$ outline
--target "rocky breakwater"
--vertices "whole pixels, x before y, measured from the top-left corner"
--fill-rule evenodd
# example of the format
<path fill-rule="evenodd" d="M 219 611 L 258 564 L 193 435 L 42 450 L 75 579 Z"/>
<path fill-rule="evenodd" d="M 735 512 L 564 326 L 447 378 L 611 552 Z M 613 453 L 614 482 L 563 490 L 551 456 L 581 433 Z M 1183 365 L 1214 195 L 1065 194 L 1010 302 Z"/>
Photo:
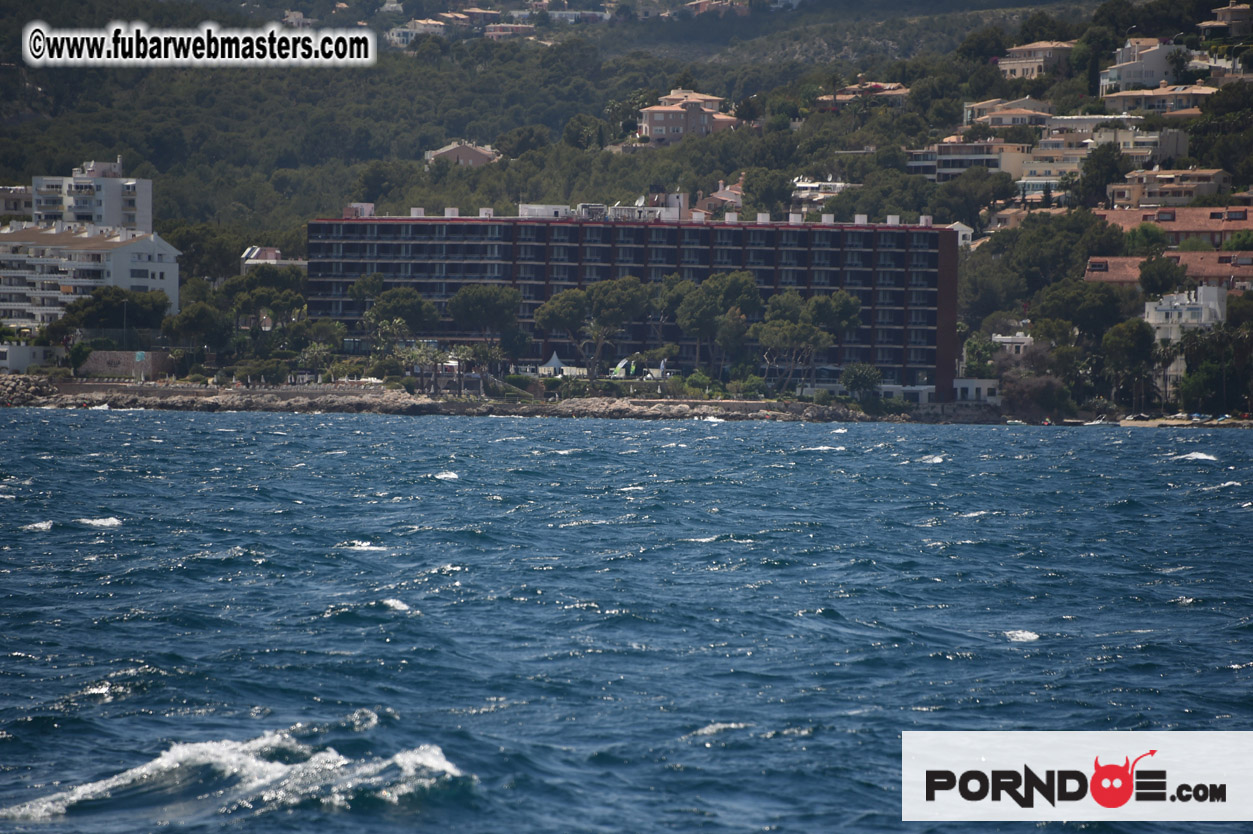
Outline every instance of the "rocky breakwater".
<path fill-rule="evenodd" d="M 14 407 L 40 404 L 43 399 L 57 395 L 58 389 L 52 382 L 40 377 L 33 377 L 22 375 L 0 375 L 0 405 Z"/>
<path fill-rule="evenodd" d="M 216 388 L 201 386 L 68 382 L 52 383 L 38 377 L 14 376 L 0 378 L 0 402 L 8 405 L 65 408 L 150 409 L 214 412 L 219 411 L 275 411 L 305 413 L 375 413 L 401 415 L 501 416 L 626 419 L 699 419 L 715 421 L 862 422 L 874 419 L 842 406 L 747 401 L 651 400 L 604 398 L 585 398 L 543 403 L 515 403 L 481 400 L 436 400 L 396 390 L 287 386 L 265 389 Z"/>
<path fill-rule="evenodd" d="M 13 405 L 65 408 L 149 409 L 214 412 L 221 411 L 258 411 L 409 414 L 440 413 L 438 401 L 412 397 L 402 390 L 312 390 L 297 386 L 267 389 L 221 388 L 194 386 L 63 382 L 53 386 L 45 385 Z"/>

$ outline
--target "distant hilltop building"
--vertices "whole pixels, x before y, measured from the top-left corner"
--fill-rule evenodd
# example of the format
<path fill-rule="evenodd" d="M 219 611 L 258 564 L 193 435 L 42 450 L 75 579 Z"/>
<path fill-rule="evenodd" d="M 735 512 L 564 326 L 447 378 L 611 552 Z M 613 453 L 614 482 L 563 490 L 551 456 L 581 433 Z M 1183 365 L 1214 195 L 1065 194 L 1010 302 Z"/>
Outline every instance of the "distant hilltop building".
<path fill-rule="evenodd" d="M 11 326 L 21 334 L 29 334 L 61 317 L 67 305 L 100 287 L 114 286 L 133 291 L 162 291 L 170 298 L 170 313 L 178 312 L 179 282 L 178 250 L 154 233 L 143 233 L 134 229 L 102 228 L 87 224 L 54 223 L 44 226 L 19 222 L 0 230 L 0 274 L 5 275 L 0 291 L 0 323 Z"/>
<path fill-rule="evenodd" d="M 471 167 L 488 164 L 496 161 L 501 156 L 490 145 L 480 146 L 464 141 L 458 140 L 436 150 L 426 152 L 424 158 L 428 165 L 436 160 L 443 159 L 455 165 L 463 165 Z"/>
<path fill-rule="evenodd" d="M 1234 0 L 1230 0 L 1229 6 L 1212 9 L 1217 19 L 1203 22 L 1196 24 L 1205 37 L 1211 39 L 1233 37 L 1243 37 L 1253 33 L 1253 11 L 1248 3 L 1238 3 Z"/>
<path fill-rule="evenodd" d="M 295 258 L 283 258 L 281 250 L 275 247 L 255 246 L 248 246 L 241 255 L 241 267 L 240 274 L 245 274 L 253 268 L 264 265 L 279 267 L 295 267 L 303 271 L 307 271 L 307 260 Z"/>
<path fill-rule="evenodd" d="M 32 181 L 33 201 L 32 218 L 36 224 L 44 225 L 61 221 L 133 229 L 143 232 L 152 232 L 152 180 L 124 177 L 121 156 L 113 163 L 86 161 L 69 176 L 35 176 Z"/>
<path fill-rule="evenodd" d="M 446 24 L 442 21 L 430 19 L 412 19 L 402 26 L 393 28 L 387 31 L 385 38 L 389 44 L 401 48 L 407 47 L 420 35 L 434 35 L 441 36 L 445 34 Z"/>
<path fill-rule="evenodd" d="M 998 98 L 972 103 L 965 103 L 963 109 L 963 124 L 969 124 L 982 120 L 986 117 L 1001 111 L 1019 109 L 1052 114 L 1054 108 L 1049 102 L 1038 100 L 1028 96 L 1020 99 L 1008 100 Z M 1102 116 L 1101 119 L 1108 119 L 1108 116 Z"/>
<path fill-rule="evenodd" d="M 1074 41 L 1040 41 L 1008 48 L 1006 56 L 998 60 L 998 67 L 1003 75 L 1008 78 L 1032 78 L 1048 74 L 1055 71 L 1063 71 L 1069 66 L 1069 56 L 1075 45 Z"/>
<path fill-rule="evenodd" d="M 903 106 L 909 95 L 909 88 L 899 82 L 885 82 L 867 81 L 860 78 L 856 84 L 843 87 L 831 94 L 819 96 L 816 101 L 818 110 L 825 112 L 839 112 L 853 102 L 865 99 L 875 104 L 884 104 L 896 107 Z"/>
<path fill-rule="evenodd" d="M 1197 197 L 1211 196 L 1230 189 L 1232 178 L 1230 174 L 1220 169 L 1192 169 L 1179 170 L 1134 170 L 1125 175 L 1125 183 L 1114 183 L 1107 186 L 1107 195 L 1111 206 L 1115 209 L 1166 206 L 1187 206 Z"/>
<path fill-rule="evenodd" d="M 739 120 L 727 114 L 721 113 L 719 108 L 724 99 L 685 89 L 674 89 L 668 95 L 660 97 L 659 104 L 640 109 L 638 136 L 658 144 L 675 143 L 690 135 L 702 136 L 709 135 L 738 126 Z"/>
<path fill-rule="evenodd" d="M 316 19 L 308 18 L 300 11 L 292 10 L 286 10 L 281 22 L 286 26 L 290 28 L 311 28 L 317 21 Z"/>
<path fill-rule="evenodd" d="M 0 217 L 4 217 L 20 219 L 31 219 L 33 210 L 33 202 L 31 186 L 2 186 L 0 190 Z"/>
<path fill-rule="evenodd" d="M 490 40 L 501 40 L 514 37 L 528 37 L 534 35 L 535 27 L 530 24 L 508 23 L 495 23 L 486 25 L 484 32 L 484 37 Z"/>

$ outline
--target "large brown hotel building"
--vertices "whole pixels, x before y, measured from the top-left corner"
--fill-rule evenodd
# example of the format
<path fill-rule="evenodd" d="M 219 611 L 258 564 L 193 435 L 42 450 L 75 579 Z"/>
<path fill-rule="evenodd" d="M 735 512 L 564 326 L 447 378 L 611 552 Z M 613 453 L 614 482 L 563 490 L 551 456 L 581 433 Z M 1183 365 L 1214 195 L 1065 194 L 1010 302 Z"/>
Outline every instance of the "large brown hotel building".
<path fill-rule="evenodd" d="M 529 362 L 542 361 L 554 352 L 569 362 L 577 356 L 570 341 L 534 330 L 533 311 L 557 292 L 631 274 L 646 282 L 659 282 L 672 273 L 699 282 L 715 273 L 750 270 L 764 298 L 793 288 L 805 296 L 843 289 L 862 300 L 861 326 L 842 335 L 818 364 L 817 383 L 833 385 L 845 365 L 855 362 L 874 364 L 883 374 L 885 390 L 921 402 L 952 402 L 956 356 L 956 233 L 923 220 L 919 225 L 869 224 L 860 216 L 854 224 L 835 224 L 828 214 L 822 222 L 774 221 L 763 215 L 751 222 L 730 214 L 722 221 L 680 220 L 676 209 L 591 206 L 522 206 L 518 217 L 498 217 L 484 209 L 478 217 L 460 217 L 454 209 L 437 218 L 415 209 L 411 217 L 365 216 L 315 220 L 308 223 L 309 314 L 356 324 L 364 309 L 347 291 L 362 274 L 382 273 L 387 288 L 410 286 L 441 308 L 463 286 L 473 283 L 507 284 L 522 294 L 521 323 L 535 338 Z M 693 364 L 696 348 L 674 325 L 640 321 L 609 349 L 621 357 L 671 341 L 681 345 L 680 364 Z M 479 334 L 457 332 L 446 315 L 436 333 L 420 335 L 447 341 L 473 341 Z"/>

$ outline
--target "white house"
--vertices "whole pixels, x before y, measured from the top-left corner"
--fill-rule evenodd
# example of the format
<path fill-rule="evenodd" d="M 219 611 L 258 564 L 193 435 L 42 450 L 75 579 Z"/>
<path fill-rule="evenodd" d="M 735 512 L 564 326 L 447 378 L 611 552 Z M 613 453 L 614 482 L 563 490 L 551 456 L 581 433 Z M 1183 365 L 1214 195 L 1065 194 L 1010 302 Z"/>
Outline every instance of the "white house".
<path fill-rule="evenodd" d="M 1171 72 L 1167 56 L 1180 48 L 1171 43 L 1163 43 L 1155 38 L 1130 38 L 1123 47 L 1115 51 L 1115 63 L 1100 73 L 1100 96 L 1104 97 L 1107 93 L 1137 87 L 1155 88 L 1164 80 L 1168 80 Z"/>
<path fill-rule="evenodd" d="M 152 232 L 152 180 L 124 177 L 121 156 L 116 163 L 86 162 L 69 176 L 37 176 L 32 178 L 33 204 L 32 218 L 36 224 L 48 224 L 57 222 L 84 223 Z"/>
<path fill-rule="evenodd" d="M 1019 330 L 1013 335 L 993 335 L 990 340 L 1008 354 L 1020 356 L 1030 348 L 1034 343 L 1033 337 Z"/>
<path fill-rule="evenodd" d="M 27 341 L 16 342 L 0 342 L 0 374 L 9 373 L 23 373 L 33 365 L 52 365 L 59 361 L 67 352 L 60 346 L 35 345 Z"/>
<path fill-rule="evenodd" d="M 1167 295 L 1158 300 L 1145 302 L 1144 319 L 1153 327 L 1155 338 L 1159 341 L 1179 342 L 1185 330 L 1211 328 L 1226 321 L 1227 303 L 1227 291 L 1225 287 L 1204 285 L 1192 291 Z M 1173 393 L 1186 370 L 1186 365 L 1183 356 L 1178 356 L 1166 371 L 1167 394 Z"/>
<path fill-rule="evenodd" d="M 966 224 L 959 221 L 955 221 L 945 227 L 952 230 L 957 231 L 959 247 L 968 247 L 972 244 L 974 229 Z"/>
<path fill-rule="evenodd" d="M 115 286 L 134 291 L 163 291 L 170 300 L 169 313 L 177 313 L 179 306 L 179 251 L 155 234 L 142 234 L 134 230 L 74 225 L 59 223 L 44 227 L 28 223 L 14 223 L 0 231 L 0 322 L 28 334 L 60 318 L 66 305 L 102 286 Z"/>

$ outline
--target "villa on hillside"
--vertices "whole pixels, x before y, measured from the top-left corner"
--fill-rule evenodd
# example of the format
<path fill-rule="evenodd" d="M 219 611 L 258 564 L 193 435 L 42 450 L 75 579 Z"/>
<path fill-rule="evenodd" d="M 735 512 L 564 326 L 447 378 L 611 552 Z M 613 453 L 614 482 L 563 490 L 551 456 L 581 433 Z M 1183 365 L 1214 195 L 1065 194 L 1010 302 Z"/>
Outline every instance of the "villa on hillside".
<path fill-rule="evenodd" d="M 1020 99 L 1010 100 L 995 98 L 979 102 L 967 103 L 963 104 L 963 124 L 973 124 L 981 118 L 1002 110 L 1021 109 L 1052 114 L 1054 107 L 1048 102 L 1035 99 L 1029 96 Z"/>
<path fill-rule="evenodd" d="M 1031 144 L 1011 143 L 998 139 L 976 142 L 947 141 L 931 145 L 921 149 L 907 150 L 907 173 L 919 174 L 934 182 L 943 183 L 956 178 L 970 168 L 983 167 L 995 171 L 1020 169 L 1019 163 L 1031 153 Z"/>
<path fill-rule="evenodd" d="M 1008 108 L 1001 110 L 997 110 L 976 118 L 974 122 L 984 124 L 994 129 L 1001 129 L 1018 126 L 1043 127 L 1047 122 L 1051 115 L 1050 113 L 1022 108 Z"/>
<path fill-rule="evenodd" d="M 899 82 L 881 82 L 867 81 L 859 79 L 858 83 L 838 89 L 835 93 L 819 96 L 816 101 L 817 109 L 821 112 L 837 113 L 853 102 L 861 100 L 868 100 L 877 105 L 882 104 L 895 107 L 903 107 L 909 95 L 909 89 Z"/>
<path fill-rule="evenodd" d="M 1102 97 L 1110 108 L 1129 112 L 1138 111 L 1146 111 L 1183 117 L 1187 116 L 1198 115 L 1201 104 L 1210 96 L 1217 92 L 1217 88 L 1198 85 L 1170 85 L 1163 79 L 1157 88 L 1144 90 L 1131 90 L 1106 94 Z"/>
<path fill-rule="evenodd" d="M 1003 75 L 1008 78 L 1034 78 L 1055 71 L 1063 71 L 1068 67 L 1070 54 L 1076 42 L 1046 41 L 1039 41 L 1009 48 L 1006 55 L 998 61 L 998 67 Z"/>
<path fill-rule="evenodd" d="M 1171 70 L 1167 56 L 1181 48 L 1169 42 L 1164 43 L 1155 38 L 1132 38 L 1120 49 L 1115 51 L 1115 64 L 1101 72 L 1099 92 L 1102 97 L 1117 90 L 1134 86 L 1143 87 L 1155 87 L 1170 78 Z"/>
<path fill-rule="evenodd" d="M 496 161 L 501 156 L 490 145 L 480 146 L 464 141 L 458 140 L 436 150 L 426 152 L 424 158 L 428 165 L 437 160 L 444 159 L 455 165 L 461 165 L 472 167 L 488 164 Z"/>
<path fill-rule="evenodd" d="M 1113 183 L 1107 186 L 1107 197 L 1110 205 L 1115 209 L 1166 206 L 1186 206 L 1198 197 L 1211 196 L 1230 189 L 1232 181 L 1231 175 L 1220 169 L 1193 169 L 1180 170 L 1137 170 L 1127 173 L 1124 183 Z"/>
<path fill-rule="evenodd" d="M 661 97 L 658 105 L 642 108 L 640 112 L 638 136 L 658 144 L 677 142 L 690 135 L 703 136 L 720 132 L 738 126 L 739 120 L 718 110 L 725 99 L 684 89 L 673 89 L 670 94 Z"/>
<path fill-rule="evenodd" d="M 1242 37 L 1253 34 L 1253 11 L 1248 3 L 1238 3 L 1234 0 L 1230 0 L 1228 6 L 1212 9 L 1217 19 L 1198 23 L 1197 26 L 1206 38 L 1213 39 L 1232 37 Z"/>
<path fill-rule="evenodd" d="M 393 28 L 386 32 L 385 38 L 389 44 L 402 48 L 409 46 L 419 35 L 427 34 L 432 35 L 445 35 L 446 24 L 441 21 L 430 19 L 413 19 L 402 26 Z"/>

